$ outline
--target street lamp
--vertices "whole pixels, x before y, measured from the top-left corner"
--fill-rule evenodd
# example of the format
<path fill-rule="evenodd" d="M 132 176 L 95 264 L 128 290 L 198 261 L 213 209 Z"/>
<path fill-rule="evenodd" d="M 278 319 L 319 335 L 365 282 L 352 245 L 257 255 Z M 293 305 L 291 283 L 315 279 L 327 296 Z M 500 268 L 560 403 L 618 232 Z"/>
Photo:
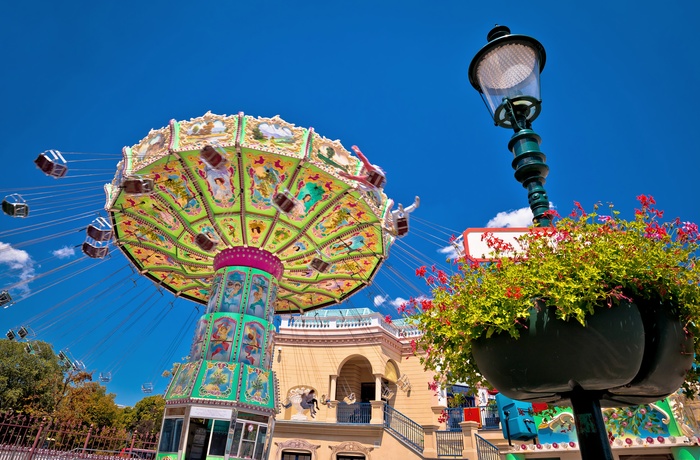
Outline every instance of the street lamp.
<path fill-rule="evenodd" d="M 515 132 L 509 143 L 508 148 L 514 155 L 512 165 L 515 170 L 515 177 L 528 191 L 528 200 L 536 223 L 540 226 L 550 226 L 551 221 L 547 212 L 549 208 L 549 200 L 543 186 L 549 170 L 545 162 L 547 157 L 539 150 L 541 139 L 531 128 L 531 124 L 541 112 L 540 81 L 540 74 L 545 65 L 546 53 L 541 43 L 533 38 L 523 35 L 512 35 L 509 28 L 505 26 L 497 26 L 487 34 L 488 43 L 474 56 L 469 68 L 469 81 L 480 94 L 496 125 L 506 128 L 512 128 Z"/>
<path fill-rule="evenodd" d="M 539 79 L 546 57 L 544 47 L 536 39 L 522 35 L 512 35 L 506 26 L 497 26 L 487 34 L 488 43 L 474 56 L 469 68 L 469 81 L 481 95 L 496 125 L 505 128 L 513 129 L 515 133 L 509 142 L 508 148 L 514 155 L 512 165 L 515 170 L 515 177 L 528 191 L 528 199 L 535 223 L 541 226 L 550 226 L 549 201 L 543 186 L 549 169 L 545 162 L 546 158 L 539 148 L 541 139 L 531 128 L 531 124 L 541 112 L 540 83 Z M 577 382 L 569 381 L 572 388 L 567 395 L 573 408 L 582 460 L 613 460 L 612 454 L 600 407 L 601 391 L 585 391 Z"/>

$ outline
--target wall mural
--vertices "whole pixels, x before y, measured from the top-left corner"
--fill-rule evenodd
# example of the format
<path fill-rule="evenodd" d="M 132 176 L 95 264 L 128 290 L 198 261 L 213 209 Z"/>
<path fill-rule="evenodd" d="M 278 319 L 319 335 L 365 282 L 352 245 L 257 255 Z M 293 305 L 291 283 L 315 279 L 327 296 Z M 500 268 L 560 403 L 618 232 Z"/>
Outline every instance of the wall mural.
<path fill-rule="evenodd" d="M 212 362 L 205 362 L 205 368 L 199 389 L 199 396 L 205 396 L 225 398 L 229 398 L 233 391 L 235 379 L 235 373 L 238 363 Z"/>
<path fill-rule="evenodd" d="M 195 362 L 190 362 L 181 365 L 178 369 L 169 390 L 167 394 L 167 398 L 170 399 L 184 398 L 189 397 L 194 384 L 199 367 L 199 363 Z"/>
<path fill-rule="evenodd" d="M 271 371 L 262 370 L 262 369 L 244 365 L 243 378 L 243 386 L 244 390 L 242 399 L 246 400 L 250 403 L 256 403 L 260 405 L 270 405 L 271 401 L 270 383 L 271 379 Z"/>

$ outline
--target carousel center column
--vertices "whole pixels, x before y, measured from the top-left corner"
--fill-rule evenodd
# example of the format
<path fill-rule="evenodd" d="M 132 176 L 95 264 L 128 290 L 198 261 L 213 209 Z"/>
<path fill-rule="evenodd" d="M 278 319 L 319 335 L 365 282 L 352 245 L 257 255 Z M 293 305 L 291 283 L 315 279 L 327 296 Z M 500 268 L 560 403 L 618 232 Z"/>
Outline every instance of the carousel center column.
<path fill-rule="evenodd" d="M 274 334 L 273 317 L 278 284 L 283 272 L 283 265 L 277 257 L 265 250 L 248 247 L 226 248 L 214 257 L 214 276 L 206 311 L 198 321 L 188 362 L 178 368 L 166 393 L 166 411 L 157 459 L 175 459 L 202 460 L 214 456 L 236 459 L 241 458 L 265 458 L 276 412 L 276 396 L 275 379 L 271 369 L 274 347 Z"/>

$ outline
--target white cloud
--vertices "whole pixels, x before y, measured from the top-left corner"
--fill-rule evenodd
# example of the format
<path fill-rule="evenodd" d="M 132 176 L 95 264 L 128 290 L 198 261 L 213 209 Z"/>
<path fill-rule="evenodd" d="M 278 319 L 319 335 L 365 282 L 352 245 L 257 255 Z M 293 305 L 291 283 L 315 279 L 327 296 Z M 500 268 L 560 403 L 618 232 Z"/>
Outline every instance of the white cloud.
<path fill-rule="evenodd" d="M 386 301 L 388 297 L 386 296 L 376 295 L 373 299 L 373 303 L 375 307 L 378 307 L 384 304 Z"/>
<path fill-rule="evenodd" d="M 8 266 L 10 270 L 15 271 L 20 281 L 26 281 L 31 279 L 35 273 L 33 261 L 27 252 L 19 249 L 13 248 L 10 244 L 6 243 L 0 242 L 0 263 Z M 29 288 L 26 283 L 24 283 L 17 286 L 25 295 L 29 292 Z"/>
<path fill-rule="evenodd" d="M 65 246 L 57 250 L 52 251 L 52 255 L 58 258 L 59 259 L 66 259 L 71 257 L 75 255 L 75 249 L 72 247 Z"/>
<path fill-rule="evenodd" d="M 511 211 L 499 212 L 495 217 L 488 221 L 486 226 L 489 228 L 524 227 L 532 225 L 533 214 L 530 208 L 526 207 Z"/>
<path fill-rule="evenodd" d="M 398 298 L 389 301 L 389 304 L 395 307 L 396 308 L 400 307 L 403 304 L 407 302 L 407 299 L 404 299 L 400 297 L 396 297 Z"/>
<path fill-rule="evenodd" d="M 457 238 L 448 246 L 438 249 L 437 253 L 446 254 L 448 259 L 452 260 L 462 256 L 464 254 L 463 235 L 461 235 Z"/>

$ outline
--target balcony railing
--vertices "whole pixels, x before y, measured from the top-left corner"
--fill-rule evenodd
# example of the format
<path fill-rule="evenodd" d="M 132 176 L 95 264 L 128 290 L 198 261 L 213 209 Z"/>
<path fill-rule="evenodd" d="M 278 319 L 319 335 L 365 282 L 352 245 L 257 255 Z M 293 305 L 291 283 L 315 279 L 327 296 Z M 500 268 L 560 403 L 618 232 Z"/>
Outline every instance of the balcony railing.
<path fill-rule="evenodd" d="M 435 431 L 436 439 L 436 444 L 437 454 L 439 458 L 448 457 L 462 457 L 464 445 L 464 436 L 462 432 L 454 431 Z"/>
<path fill-rule="evenodd" d="M 398 338 L 415 337 L 422 335 L 419 329 L 412 325 L 406 324 L 387 323 L 381 314 L 375 313 L 353 316 L 320 316 L 316 317 L 301 315 L 302 316 L 282 315 L 280 328 L 337 330 L 357 328 L 368 328 L 374 326 L 385 330 Z"/>
<path fill-rule="evenodd" d="M 475 434 L 476 444 L 476 449 L 479 460 L 500 460 L 499 450 L 497 447 L 478 435 L 479 434 Z"/>
<path fill-rule="evenodd" d="M 385 428 L 393 433 L 402 440 L 413 447 L 421 453 L 424 448 L 424 431 L 421 425 L 418 424 L 406 416 L 387 404 L 384 411 L 384 422 Z"/>
<path fill-rule="evenodd" d="M 371 403 L 361 403 L 347 404 L 343 402 L 340 402 L 337 407 L 337 422 L 340 423 L 363 424 L 369 424 L 371 419 L 371 409 L 372 411 Z"/>
<path fill-rule="evenodd" d="M 500 429 L 499 421 L 500 421 L 497 408 L 493 406 L 480 406 L 479 408 L 481 423 L 481 428 L 485 430 L 495 430 Z M 447 427 L 448 431 L 461 431 L 460 423 L 464 421 L 464 408 L 460 407 L 461 408 L 446 408 L 445 410 L 447 414 Z"/>

